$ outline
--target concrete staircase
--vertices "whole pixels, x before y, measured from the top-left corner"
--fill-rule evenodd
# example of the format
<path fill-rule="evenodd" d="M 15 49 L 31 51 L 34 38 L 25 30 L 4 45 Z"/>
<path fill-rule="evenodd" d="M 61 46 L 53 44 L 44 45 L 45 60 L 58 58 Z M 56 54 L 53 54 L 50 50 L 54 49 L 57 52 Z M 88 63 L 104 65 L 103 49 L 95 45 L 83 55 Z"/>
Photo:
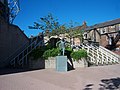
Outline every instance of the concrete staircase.
<path fill-rule="evenodd" d="M 28 45 L 28 42 L 26 43 L 22 46 L 20 47 L 13 53 L 7 58 L 4 60 L 4 59 L 0 61 L 0 63 L 4 63 L 4 66 L 1 67 L 3 67 L 8 66 L 10 61 L 11 60 L 16 56 L 22 51 L 24 50 L 24 47 L 25 49 Z"/>
<path fill-rule="evenodd" d="M 9 62 L 10 66 L 15 67 L 21 67 L 19 68 L 23 67 L 27 67 L 28 65 L 28 57 L 29 53 L 30 53 L 35 49 L 37 48 L 35 47 L 42 46 L 44 45 L 43 34 L 41 38 L 39 37 L 41 36 L 37 36 L 33 38 L 31 38 L 31 43 L 29 45 L 16 55 L 16 53 L 14 54 L 9 58 L 7 59 L 11 62 L 10 63 Z"/>
<path fill-rule="evenodd" d="M 82 48 L 86 50 L 87 50 L 88 56 L 88 62 L 89 62 L 94 65 L 98 65 L 96 66 L 100 65 L 104 65 L 119 64 L 120 62 L 120 56 L 107 49 L 102 46 L 96 46 L 85 44 L 87 45 L 82 45 L 83 47 Z"/>
<path fill-rule="evenodd" d="M 29 45 L 29 38 L 25 35 L 24 31 L 21 30 L 18 26 L 11 24 L 10 25 L 7 21 L 6 22 L 4 18 L 0 16 L 0 68 L 3 68 L 7 66 L 10 60 L 23 50 L 25 48 Z"/>

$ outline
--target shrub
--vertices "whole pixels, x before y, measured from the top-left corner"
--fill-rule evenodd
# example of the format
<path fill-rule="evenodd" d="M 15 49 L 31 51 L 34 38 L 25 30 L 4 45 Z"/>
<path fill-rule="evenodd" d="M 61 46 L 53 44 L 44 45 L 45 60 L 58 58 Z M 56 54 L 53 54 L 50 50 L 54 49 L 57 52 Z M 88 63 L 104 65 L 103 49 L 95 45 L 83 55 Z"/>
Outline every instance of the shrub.
<path fill-rule="evenodd" d="M 81 53 L 80 54 L 81 58 L 86 58 L 87 56 L 87 51 L 83 49 L 80 50 Z"/>
<path fill-rule="evenodd" d="M 51 57 L 54 57 L 58 55 L 59 53 L 59 49 L 57 48 L 53 48 L 51 51 Z"/>
<path fill-rule="evenodd" d="M 44 47 L 40 47 L 35 49 L 29 54 L 29 57 L 32 56 L 34 60 L 35 60 L 42 57 L 42 56 L 44 52 Z"/>
<path fill-rule="evenodd" d="M 46 50 L 43 54 L 43 58 L 48 59 L 49 56 L 50 58 L 50 49 Z"/>
<path fill-rule="evenodd" d="M 45 47 L 45 50 L 52 49 L 52 46 L 49 44 L 48 43 Z"/>
<path fill-rule="evenodd" d="M 72 49 L 69 47 L 68 47 L 64 50 L 72 52 Z"/>
<path fill-rule="evenodd" d="M 59 53 L 59 49 L 58 48 L 55 48 L 47 50 L 43 53 L 43 57 L 46 59 L 48 59 L 48 57 L 54 57 L 58 55 Z"/>
<path fill-rule="evenodd" d="M 43 57 L 43 53 L 48 50 L 52 48 L 48 43 L 48 45 L 40 47 L 38 47 L 32 51 L 29 55 L 30 58 L 32 55 L 33 59 L 43 58 L 41 57 Z"/>
<path fill-rule="evenodd" d="M 71 53 L 71 57 L 75 60 L 77 61 L 81 59 L 82 58 L 86 58 L 87 57 L 87 53 L 84 49 L 80 49 L 82 50 L 75 51 Z"/>
<path fill-rule="evenodd" d="M 67 55 L 69 57 L 72 52 L 72 49 L 69 47 L 68 46 L 65 50 L 65 55 Z"/>

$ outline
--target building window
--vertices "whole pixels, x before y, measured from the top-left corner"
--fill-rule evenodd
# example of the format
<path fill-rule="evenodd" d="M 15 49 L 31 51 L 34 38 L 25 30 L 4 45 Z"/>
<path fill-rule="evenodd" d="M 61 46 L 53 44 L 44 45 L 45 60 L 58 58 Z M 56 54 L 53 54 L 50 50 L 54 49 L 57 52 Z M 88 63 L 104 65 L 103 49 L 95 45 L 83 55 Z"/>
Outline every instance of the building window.
<path fill-rule="evenodd" d="M 106 33 L 106 29 L 104 28 L 102 28 L 100 29 L 101 33 L 102 34 Z"/>
<path fill-rule="evenodd" d="M 109 26 L 109 32 L 114 32 L 115 30 L 115 25 L 111 26 Z"/>
<path fill-rule="evenodd" d="M 119 31 L 120 29 L 120 23 L 119 25 Z"/>
<path fill-rule="evenodd" d="M 108 27 L 103 28 L 105 29 L 105 33 L 108 33 L 109 31 Z"/>
<path fill-rule="evenodd" d="M 100 34 L 101 33 L 100 30 L 100 28 L 97 28 L 97 30 Z"/>
<path fill-rule="evenodd" d="M 110 26 L 111 29 L 114 29 L 115 28 L 115 24 L 114 26 Z"/>

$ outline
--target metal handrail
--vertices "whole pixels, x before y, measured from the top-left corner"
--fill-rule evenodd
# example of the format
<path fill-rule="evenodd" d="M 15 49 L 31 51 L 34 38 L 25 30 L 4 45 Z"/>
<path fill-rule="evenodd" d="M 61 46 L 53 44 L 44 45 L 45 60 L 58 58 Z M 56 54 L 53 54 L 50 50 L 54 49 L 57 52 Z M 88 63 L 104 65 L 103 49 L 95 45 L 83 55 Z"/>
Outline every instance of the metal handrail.
<path fill-rule="evenodd" d="M 21 51 L 21 53 L 20 53 L 15 57 L 14 58 L 18 57 L 20 54 L 24 52 L 24 51 L 35 43 L 36 43 L 37 40 L 36 40 L 31 43 L 31 44 Z"/>
<path fill-rule="evenodd" d="M 3 61 L 0 62 L 5 62 L 12 58 L 13 57 L 18 53 L 22 50 L 20 49 L 24 49 L 24 47 L 30 42 L 28 42 L 26 43 L 15 51 L 15 52 L 8 56 L 8 58 L 7 58 Z"/>
<path fill-rule="evenodd" d="M 13 62 L 14 67 L 15 65 L 14 66 L 15 62 L 15 58 L 17 57 L 19 57 L 19 55 L 23 53 L 24 53 L 25 50 L 28 50 L 28 48 L 33 46 L 34 45 L 33 49 L 32 47 L 31 50 L 28 52 L 23 56 L 21 56 L 23 57 L 16 62 L 19 62 L 25 57 L 34 49 L 42 42 L 43 42 L 43 40 L 38 42 L 38 38 L 35 39 L 37 40 L 35 40 L 27 47 L 22 51 L 20 52 L 22 53 L 20 53 L 15 57 L 14 56 L 14 60 L 13 58 L 10 62 Z"/>
<path fill-rule="evenodd" d="M 33 46 L 35 47 L 30 50 L 32 51 L 30 51 L 19 60 L 20 62 L 23 58 L 24 60 L 24 56 L 25 57 L 33 51 L 31 50 L 33 50 L 38 46 L 39 46 L 40 43 L 44 41 L 40 41 L 36 46 Z"/>

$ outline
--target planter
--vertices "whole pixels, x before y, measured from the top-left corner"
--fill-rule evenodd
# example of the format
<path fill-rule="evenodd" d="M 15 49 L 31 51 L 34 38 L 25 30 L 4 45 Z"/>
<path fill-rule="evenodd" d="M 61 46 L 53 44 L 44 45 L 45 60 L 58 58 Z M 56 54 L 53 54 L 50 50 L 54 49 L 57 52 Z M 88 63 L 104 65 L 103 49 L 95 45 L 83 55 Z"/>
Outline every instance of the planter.
<path fill-rule="evenodd" d="M 84 59 L 82 59 L 78 61 L 73 61 L 74 68 L 81 67 L 88 67 L 88 64 L 86 60 Z"/>
<path fill-rule="evenodd" d="M 77 51 L 73 51 L 71 54 L 71 56 L 75 61 L 73 61 L 74 68 L 79 67 L 87 67 L 88 66 L 87 59 L 87 51 L 83 49 L 81 49 Z M 77 60 L 78 61 L 76 61 L 76 60 Z"/>
<path fill-rule="evenodd" d="M 56 57 L 49 57 L 48 60 L 45 60 L 45 68 L 56 68 Z"/>
<path fill-rule="evenodd" d="M 29 67 L 32 69 L 41 69 L 50 68 L 54 68 L 55 70 L 56 66 L 56 57 L 49 57 L 48 60 L 40 59 L 35 60 L 31 59 L 29 61 Z M 72 60 L 74 68 L 81 67 L 88 67 L 88 65 L 87 61 L 83 58 L 82 60 L 76 61 Z M 72 65 L 69 60 L 67 60 L 70 65 Z"/>

